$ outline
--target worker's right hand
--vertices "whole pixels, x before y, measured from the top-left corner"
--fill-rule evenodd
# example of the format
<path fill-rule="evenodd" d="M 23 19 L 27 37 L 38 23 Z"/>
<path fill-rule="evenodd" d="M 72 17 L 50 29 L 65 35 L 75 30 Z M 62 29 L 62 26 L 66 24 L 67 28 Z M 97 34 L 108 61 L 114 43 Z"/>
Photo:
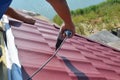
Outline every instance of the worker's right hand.
<path fill-rule="evenodd" d="M 60 33 L 64 39 L 65 36 L 67 36 L 63 33 L 67 30 L 68 30 L 72 32 L 72 36 L 71 34 L 70 38 L 74 36 L 75 32 L 75 27 L 73 23 L 70 23 L 66 24 L 68 23 L 63 23 L 60 30 Z"/>

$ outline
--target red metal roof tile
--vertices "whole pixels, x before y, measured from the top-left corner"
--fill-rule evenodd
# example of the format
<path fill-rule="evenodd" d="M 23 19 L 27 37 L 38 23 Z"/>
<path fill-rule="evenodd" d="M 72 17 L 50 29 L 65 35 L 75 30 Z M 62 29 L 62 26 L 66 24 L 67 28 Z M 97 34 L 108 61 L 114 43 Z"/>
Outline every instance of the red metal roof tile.
<path fill-rule="evenodd" d="M 112 69 L 112 68 L 101 60 L 97 59 L 90 58 L 86 58 L 95 66 L 93 67 L 104 69 Z"/>
<path fill-rule="evenodd" d="M 61 78 L 62 78 L 63 80 L 72 80 L 68 73 L 64 71 L 58 71 L 58 70 L 46 70 L 46 69 L 43 70 L 43 69 L 41 73 L 38 73 L 35 77 L 34 76 L 32 80 L 56 80 L 57 79 L 57 80 L 61 80 Z M 27 76 L 25 75 L 25 72 L 27 73 L 26 71 L 29 71 L 29 74 L 32 74 L 37 68 L 34 68 L 34 67 L 24 67 L 25 70 L 24 72 L 24 75 L 23 75 L 24 80 L 26 80 L 29 76 Z M 49 74 L 49 75 L 46 75 L 46 74 Z M 62 77 L 61 77 L 62 76 Z"/>
<path fill-rule="evenodd" d="M 34 76 L 32 80 L 78 80 L 119 80 L 120 78 L 120 51 L 118 51 L 107 46 L 90 40 L 84 37 L 77 35 L 76 34 L 73 38 L 69 39 L 66 40 L 61 49 L 55 57 L 45 66 L 43 70 L 36 75 Z M 54 53 L 56 41 L 59 30 L 54 27 L 55 26 L 50 23 L 42 20 L 36 19 L 37 20 L 35 24 L 36 25 L 31 25 L 20 22 L 21 24 L 20 26 L 16 25 L 12 26 L 12 30 L 15 38 L 15 42 L 18 50 L 20 60 L 22 67 L 23 76 L 24 80 L 30 76 L 36 70 Z"/>
<path fill-rule="evenodd" d="M 98 69 L 101 74 L 105 76 L 108 80 L 115 80 L 120 79 L 120 76 L 115 72 L 111 70 L 102 69 Z"/>

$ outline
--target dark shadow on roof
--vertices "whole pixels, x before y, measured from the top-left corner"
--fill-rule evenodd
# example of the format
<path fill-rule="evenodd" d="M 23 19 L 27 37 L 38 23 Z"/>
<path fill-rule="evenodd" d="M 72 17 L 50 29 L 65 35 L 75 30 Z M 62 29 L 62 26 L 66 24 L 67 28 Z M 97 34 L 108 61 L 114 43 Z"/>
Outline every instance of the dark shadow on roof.
<path fill-rule="evenodd" d="M 22 72 L 22 76 L 23 80 L 26 80 L 31 76 L 29 75 L 28 74 L 24 68 L 23 65 L 21 68 Z M 28 79 L 31 80 L 33 79 Z"/>
<path fill-rule="evenodd" d="M 11 25 L 16 27 L 20 27 L 22 23 L 14 20 L 10 20 L 9 23 Z"/>
<path fill-rule="evenodd" d="M 88 80 L 90 79 L 86 76 L 88 75 L 84 75 L 86 74 L 80 71 L 73 65 L 72 64 L 69 59 L 68 59 L 65 57 L 61 56 L 61 57 L 63 60 L 66 66 L 76 75 L 78 80 Z"/>

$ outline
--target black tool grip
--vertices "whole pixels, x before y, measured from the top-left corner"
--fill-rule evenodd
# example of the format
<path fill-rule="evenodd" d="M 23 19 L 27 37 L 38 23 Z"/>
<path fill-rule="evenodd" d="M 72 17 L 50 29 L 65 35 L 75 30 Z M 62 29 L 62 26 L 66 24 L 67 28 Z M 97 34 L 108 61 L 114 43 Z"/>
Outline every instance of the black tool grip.
<path fill-rule="evenodd" d="M 57 50 L 65 38 L 62 37 L 60 33 L 59 34 L 57 40 L 56 46 L 56 50 Z M 72 36 L 72 32 L 70 30 L 66 30 L 64 31 L 65 37 L 67 37 L 68 38 Z"/>

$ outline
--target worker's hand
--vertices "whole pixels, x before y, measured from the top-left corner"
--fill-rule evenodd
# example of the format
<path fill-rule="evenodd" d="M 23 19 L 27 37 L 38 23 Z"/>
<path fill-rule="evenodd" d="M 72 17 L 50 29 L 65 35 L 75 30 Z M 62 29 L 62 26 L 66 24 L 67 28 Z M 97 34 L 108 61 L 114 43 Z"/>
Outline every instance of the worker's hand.
<path fill-rule="evenodd" d="M 25 17 L 23 21 L 25 23 L 34 25 L 36 21 L 36 20 L 33 19 L 28 17 Z"/>
<path fill-rule="evenodd" d="M 63 24 L 62 25 L 60 31 L 60 33 L 62 36 L 63 37 L 67 36 L 63 33 L 67 30 L 68 30 L 72 32 L 72 36 L 71 34 L 70 38 L 74 36 L 75 32 L 75 27 L 73 23 L 69 24 L 71 23 L 65 24 L 67 23 Z"/>

